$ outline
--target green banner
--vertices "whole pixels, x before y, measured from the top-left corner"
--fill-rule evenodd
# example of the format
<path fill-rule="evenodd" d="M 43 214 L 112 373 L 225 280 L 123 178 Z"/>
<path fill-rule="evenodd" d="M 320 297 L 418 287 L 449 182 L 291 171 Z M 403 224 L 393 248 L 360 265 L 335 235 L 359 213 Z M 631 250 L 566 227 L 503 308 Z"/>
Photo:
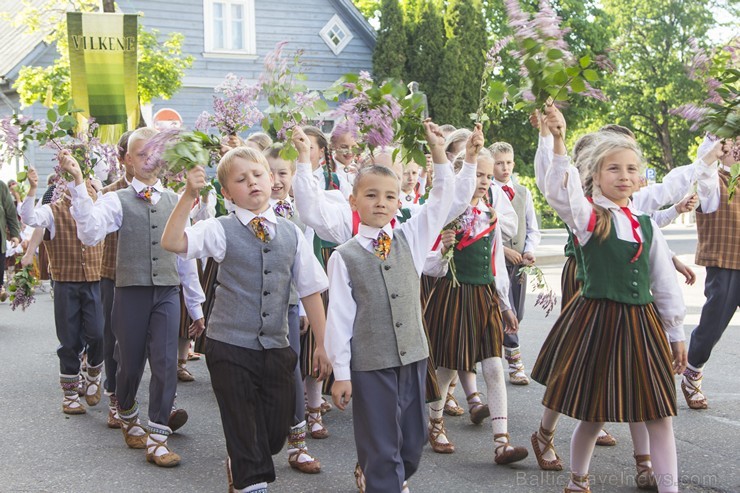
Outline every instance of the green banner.
<path fill-rule="evenodd" d="M 84 117 L 94 119 L 104 133 L 117 133 L 136 128 L 139 120 L 139 110 L 137 76 L 137 15 L 131 14 L 68 12 L 67 17 L 71 87 L 71 95 L 76 107 L 82 109 Z M 104 128 L 112 124 L 115 128 Z"/>

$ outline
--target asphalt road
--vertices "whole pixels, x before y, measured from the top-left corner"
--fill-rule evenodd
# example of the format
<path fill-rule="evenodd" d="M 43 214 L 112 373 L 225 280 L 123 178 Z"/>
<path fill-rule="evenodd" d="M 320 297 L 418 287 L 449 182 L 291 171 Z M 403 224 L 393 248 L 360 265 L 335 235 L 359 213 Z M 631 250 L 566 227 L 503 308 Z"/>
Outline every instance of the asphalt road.
<path fill-rule="evenodd" d="M 0 305 L 0 429 L 0 492 L 226 492 L 224 463 L 226 452 L 218 411 L 204 361 L 190 363 L 189 367 L 197 379 L 178 388 L 178 405 L 188 410 L 191 421 L 169 441 L 183 459 L 180 466 L 169 471 L 146 463 L 144 451 L 127 449 L 119 431 L 106 428 L 106 401 L 79 417 L 62 414 L 52 302 L 47 294 L 40 294 L 36 303 L 26 312 L 12 312 L 6 302 Z M 679 414 L 674 423 L 678 450 L 682 492 L 740 492 L 740 380 L 736 366 L 740 355 L 740 315 L 736 315 L 706 368 L 704 385 L 711 407 L 704 411 L 689 411 L 677 386 Z M 446 419 L 449 436 L 458 448 L 454 455 L 436 455 L 426 446 L 420 469 L 410 482 L 411 492 L 560 492 L 568 478 L 567 472 L 545 473 L 539 470 L 533 455 L 512 467 L 494 465 L 490 427 L 472 425 L 466 416 Z M 309 440 L 309 449 L 322 461 L 323 469 L 319 475 L 306 476 L 289 469 L 285 450 L 275 458 L 278 479 L 269 489 L 276 492 L 355 492 L 352 470 L 356 461 L 350 412 L 332 411 L 324 417 L 331 436 L 324 440 Z M 597 448 L 591 466 L 594 492 L 633 492 L 634 464 L 627 425 L 613 424 L 606 428 L 620 440 L 616 447 Z M 510 432 L 514 443 L 529 446 L 529 437 L 539 424 L 543 388 L 534 383 L 526 387 L 508 387 Z M 535 296 L 530 293 L 521 335 L 525 363 L 530 368 L 557 313 L 545 318 L 543 311 L 533 306 Z M 538 253 L 549 283 L 559 292 L 563 232 L 548 232 Z M 673 226 L 664 231 L 672 249 L 688 264 L 693 266 L 696 233 L 691 227 Z M 683 286 L 687 308 L 686 329 L 687 337 L 698 321 L 703 299 L 704 268 L 694 267 L 699 279 L 694 287 Z M 570 437 L 575 421 L 563 417 L 557 431 L 556 446 L 567 467 Z M 148 371 L 139 394 L 142 410 L 147 408 Z M 485 386 L 481 380 L 478 388 L 485 394 Z M 465 402 L 459 386 L 457 398 Z"/>

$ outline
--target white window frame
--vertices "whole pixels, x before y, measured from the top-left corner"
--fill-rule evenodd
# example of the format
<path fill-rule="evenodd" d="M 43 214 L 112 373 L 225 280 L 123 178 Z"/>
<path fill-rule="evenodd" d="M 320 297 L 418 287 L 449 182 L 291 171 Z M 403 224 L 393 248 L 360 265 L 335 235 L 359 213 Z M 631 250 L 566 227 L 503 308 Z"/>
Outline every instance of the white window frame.
<path fill-rule="evenodd" d="M 327 23 L 321 31 L 320 36 L 335 55 L 339 55 L 348 44 L 353 39 L 353 35 L 349 29 L 339 16 L 335 14 Z M 332 28 L 336 25 L 345 33 L 345 37 L 341 40 L 339 44 L 335 44 L 331 39 L 330 34 Z"/>
<path fill-rule="evenodd" d="M 230 57 L 251 56 L 256 56 L 256 25 L 254 0 L 203 0 L 204 16 L 204 56 L 213 55 Z M 243 29 L 244 49 L 214 48 L 213 14 L 214 3 L 221 3 L 225 4 L 225 26 L 224 39 L 226 43 L 230 43 L 232 26 L 231 17 L 231 5 L 242 5 L 244 14 L 243 22 L 244 24 Z"/>

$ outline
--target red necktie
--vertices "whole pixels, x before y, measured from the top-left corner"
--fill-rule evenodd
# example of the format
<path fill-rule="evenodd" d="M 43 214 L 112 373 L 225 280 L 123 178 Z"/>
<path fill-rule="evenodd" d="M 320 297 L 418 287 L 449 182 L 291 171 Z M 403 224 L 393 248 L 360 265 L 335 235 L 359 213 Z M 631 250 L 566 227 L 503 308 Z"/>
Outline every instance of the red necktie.
<path fill-rule="evenodd" d="M 511 199 L 512 201 L 515 195 L 515 191 L 512 188 L 507 185 L 503 185 L 502 189 L 506 194 L 511 202 Z"/>
<path fill-rule="evenodd" d="M 640 226 L 639 222 L 633 215 L 628 207 L 621 207 L 621 209 L 627 216 L 630 221 L 633 237 L 639 246 L 636 253 L 630 262 L 633 263 L 640 257 L 643 248 L 642 241 L 639 234 L 637 230 Z"/>

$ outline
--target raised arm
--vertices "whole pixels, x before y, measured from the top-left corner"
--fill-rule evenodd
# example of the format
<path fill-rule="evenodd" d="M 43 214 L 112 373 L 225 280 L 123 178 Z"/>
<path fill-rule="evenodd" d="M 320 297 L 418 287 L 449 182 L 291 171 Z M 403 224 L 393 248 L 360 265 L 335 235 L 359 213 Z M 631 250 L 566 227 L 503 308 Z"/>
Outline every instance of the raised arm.
<path fill-rule="evenodd" d="M 161 243 L 163 248 L 177 254 L 185 254 L 188 250 L 188 239 L 185 233 L 185 229 L 189 224 L 190 212 L 194 203 L 198 198 L 200 190 L 206 186 L 206 175 L 203 166 L 196 166 L 187 173 L 187 179 L 185 191 L 179 199 L 167 222 L 162 235 Z"/>
<path fill-rule="evenodd" d="M 38 182 L 38 175 L 36 169 L 32 168 L 28 170 L 29 189 L 28 194 L 20 206 L 20 213 L 22 222 L 27 225 L 36 228 L 40 228 L 49 229 L 51 236 L 54 237 L 54 225 L 53 214 L 49 205 L 43 205 L 35 208 L 35 200 Z"/>

